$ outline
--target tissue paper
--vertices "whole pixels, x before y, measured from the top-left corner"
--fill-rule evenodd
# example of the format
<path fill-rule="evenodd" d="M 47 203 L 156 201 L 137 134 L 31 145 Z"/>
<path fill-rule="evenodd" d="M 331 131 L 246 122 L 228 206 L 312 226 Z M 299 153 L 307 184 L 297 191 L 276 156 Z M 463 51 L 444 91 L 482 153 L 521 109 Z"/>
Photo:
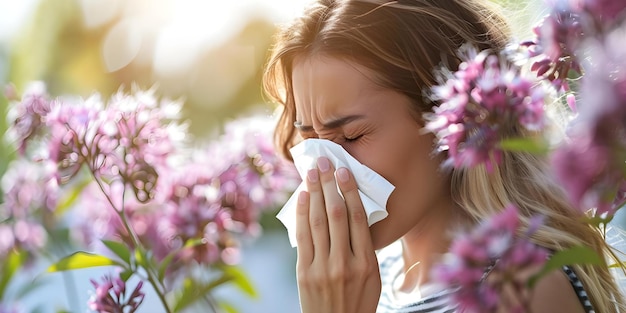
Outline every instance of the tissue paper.
<path fill-rule="evenodd" d="M 289 240 L 293 248 L 297 245 L 295 236 L 296 218 L 295 212 L 296 208 L 298 195 L 302 190 L 306 190 L 306 184 L 305 180 L 308 170 L 316 167 L 316 162 L 319 157 L 323 156 L 328 158 L 335 168 L 344 167 L 351 171 L 356 181 L 358 189 L 368 220 L 368 224 L 371 225 L 387 217 L 386 203 L 391 193 L 395 187 L 381 176 L 361 163 L 345 151 L 343 147 L 329 140 L 317 139 L 307 139 L 290 149 L 297 170 L 303 181 L 278 214 L 277 217 L 285 226 L 288 232 Z"/>

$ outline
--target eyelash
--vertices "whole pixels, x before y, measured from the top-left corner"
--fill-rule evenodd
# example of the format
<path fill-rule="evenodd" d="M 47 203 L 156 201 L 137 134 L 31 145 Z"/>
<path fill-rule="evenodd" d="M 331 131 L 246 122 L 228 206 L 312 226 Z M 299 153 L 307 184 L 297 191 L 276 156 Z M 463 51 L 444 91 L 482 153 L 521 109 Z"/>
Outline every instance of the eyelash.
<path fill-rule="evenodd" d="M 344 136 L 344 141 L 347 142 L 354 142 L 360 139 L 363 135 L 360 135 L 350 138 Z"/>

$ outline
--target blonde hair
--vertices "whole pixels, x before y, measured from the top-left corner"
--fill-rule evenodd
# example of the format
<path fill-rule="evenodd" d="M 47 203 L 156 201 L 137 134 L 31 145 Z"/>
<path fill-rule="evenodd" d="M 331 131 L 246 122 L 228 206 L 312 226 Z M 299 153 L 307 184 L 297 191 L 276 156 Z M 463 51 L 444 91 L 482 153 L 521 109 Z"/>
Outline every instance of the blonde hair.
<path fill-rule="evenodd" d="M 290 158 L 288 151 L 298 140 L 294 125 L 296 113 L 291 81 L 294 58 L 318 53 L 353 61 L 377 73 L 377 84 L 398 91 L 411 99 L 416 120 L 420 121 L 422 113 L 430 111 L 433 104 L 423 99 L 423 90 L 437 83 L 434 70 L 443 64 L 452 69 L 459 65 L 458 49 L 468 42 L 480 50 L 501 51 L 509 42 L 510 32 L 506 22 L 492 3 L 476 0 L 398 0 L 320 0 L 306 10 L 304 15 L 279 32 L 264 73 L 264 89 L 270 99 L 283 105 L 275 137 L 277 145 L 286 158 Z M 537 244 L 555 251 L 578 245 L 590 246 L 601 255 L 614 256 L 598 229 L 583 222 L 584 215 L 575 213 L 559 188 L 546 173 L 546 164 L 540 157 L 524 152 L 506 152 L 500 165 L 489 173 L 483 166 L 461 170 L 453 170 L 451 188 L 454 199 L 474 221 L 482 220 L 502 209 L 511 202 L 517 205 L 526 224 L 530 216 L 540 214 L 546 216 L 546 223 L 532 238 Z M 615 312 L 626 309 L 623 299 L 606 263 L 601 266 L 573 266 L 597 312 Z"/>

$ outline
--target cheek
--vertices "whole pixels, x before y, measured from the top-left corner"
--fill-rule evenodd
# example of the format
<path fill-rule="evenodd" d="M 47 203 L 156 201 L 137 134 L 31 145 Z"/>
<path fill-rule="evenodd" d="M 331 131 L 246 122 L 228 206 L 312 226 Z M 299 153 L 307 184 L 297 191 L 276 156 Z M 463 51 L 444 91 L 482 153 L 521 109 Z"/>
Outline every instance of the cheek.
<path fill-rule="evenodd" d="M 388 203 L 389 214 L 404 215 L 407 208 L 411 211 L 422 211 L 422 207 L 427 206 L 447 193 L 446 189 L 449 185 L 445 177 L 439 169 L 441 156 L 432 156 L 433 138 L 428 135 L 420 135 L 416 137 L 395 138 L 396 140 L 385 141 L 376 147 L 361 150 L 362 157 L 358 158 L 363 163 L 381 175 L 396 187 Z"/>
<path fill-rule="evenodd" d="M 361 145 L 345 148 L 349 153 L 362 163 L 376 172 L 381 175 L 397 187 L 407 181 L 411 181 L 411 176 L 415 176 L 417 171 L 423 171 L 431 167 L 437 167 L 436 162 L 431 159 L 432 143 L 432 139 L 427 136 L 421 135 L 416 137 L 408 136 L 389 136 L 389 138 L 372 140 Z"/>

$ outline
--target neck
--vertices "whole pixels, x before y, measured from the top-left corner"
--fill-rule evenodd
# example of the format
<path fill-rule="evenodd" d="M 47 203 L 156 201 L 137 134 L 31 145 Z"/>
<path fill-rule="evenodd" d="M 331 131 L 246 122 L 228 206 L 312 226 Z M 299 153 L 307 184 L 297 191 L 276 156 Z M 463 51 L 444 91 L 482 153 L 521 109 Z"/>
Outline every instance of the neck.
<path fill-rule="evenodd" d="M 414 227 L 402 237 L 404 268 L 405 275 L 402 283 L 399 288 L 399 292 L 411 292 L 428 283 L 430 278 L 430 271 L 432 267 L 438 260 L 441 255 L 447 252 L 450 244 L 450 232 L 452 228 L 460 222 L 459 215 L 460 209 L 454 206 L 447 206 L 447 208 L 438 208 L 430 211 L 434 213 L 426 216 Z"/>

